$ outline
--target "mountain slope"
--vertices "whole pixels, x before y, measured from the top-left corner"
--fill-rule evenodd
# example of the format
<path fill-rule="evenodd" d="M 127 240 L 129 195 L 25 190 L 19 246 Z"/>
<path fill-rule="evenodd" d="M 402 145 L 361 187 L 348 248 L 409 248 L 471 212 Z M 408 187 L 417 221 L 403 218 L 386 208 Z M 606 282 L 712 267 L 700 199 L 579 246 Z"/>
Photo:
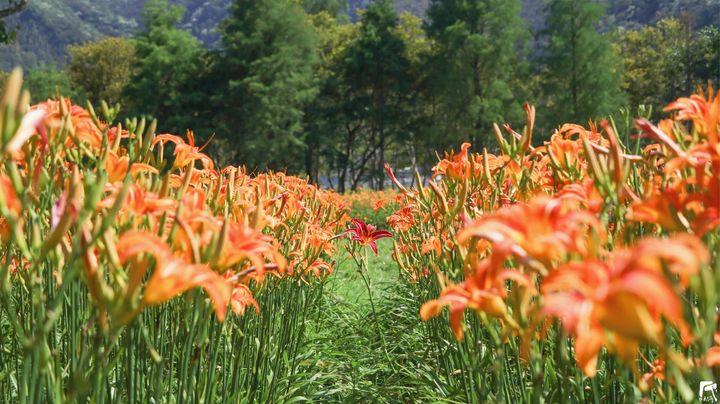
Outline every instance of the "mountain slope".
<path fill-rule="evenodd" d="M 26 67 L 46 64 L 64 64 L 67 59 L 65 49 L 68 45 L 88 42 L 104 36 L 129 36 L 140 28 L 141 15 L 145 0 L 30 0 L 28 8 L 24 11 L 7 19 L 8 27 L 17 27 L 17 40 L 14 44 L 0 46 L 0 69 L 6 70 L 17 64 Z M 171 3 L 184 6 L 186 10 L 181 26 L 211 47 L 218 46 L 220 37 L 216 26 L 225 18 L 230 0 L 172 0 Z"/>

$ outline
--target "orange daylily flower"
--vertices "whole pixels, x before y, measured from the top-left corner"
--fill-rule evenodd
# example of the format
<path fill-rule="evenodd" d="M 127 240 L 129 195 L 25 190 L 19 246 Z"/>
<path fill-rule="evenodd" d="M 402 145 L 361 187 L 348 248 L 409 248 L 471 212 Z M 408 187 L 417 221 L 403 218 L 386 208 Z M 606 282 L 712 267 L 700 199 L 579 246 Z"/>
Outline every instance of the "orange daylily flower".
<path fill-rule="evenodd" d="M 586 178 L 580 183 L 574 183 L 565 185 L 561 190 L 554 195 L 555 198 L 573 200 L 579 202 L 584 208 L 593 213 L 596 214 L 602 210 L 604 201 L 602 196 L 597 189 L 594 182 L 591 178 Z"/>
<path fill-rule="evenodd" d="M 687 221 L 681 213 L 682 206 L 684 206 L 686 198 L 682 195 L 669 189 L 662 194 L 650 197 L 637 201 L 631 205 L 628 213 L 626 219 L 630 221 L 652 223 L 659 225 L 668 231 L 687 230 L 689 225 Z"/>
<path fill-rule="evenodd" d="M 234 313 L 239 316 L 243 316 L 245 314 L 246 308 L 252 306 L 257 314 L 260 312 L 260 308 L 251 291 L 247 285 L 239 283 L 237 283 L 233 288 L 231 299 L 231 307 Z"/>
<path fill-rule="evenodd" d="M 137 224 L 148 218 L 158 218 L 164 214 L 172 214 L 177 208 L 177 201 L 169 198 L 162 198 L 153 193 L 147 192 L 138 184 L 134 184 L 129 186 L 124 202 L 116 220 L 122 224 L 132 219 Z M 102 200 L 98 206 L 100 209 L 107 209 L 114 205 L 120 191 L 121 186 L 109 185 L 105 188 L 109 191 L 109 195 Z"/>
<path fill-rule="evenodd" d="M 188 142 L 186 143 L 181 137 L 168 134 L 163 134 L 157 135 L 153 141 L 153 144 L 161 143 L 164 144 L 168 142 L 173 143 L 175 146 L 174 154 L 175 160 L 173 164 L 173 168 L 182 168 L 188 166 L 197 160 L 201 161 L 204 168 L 208 169 L 212 169 L 214 166 L 212 159 L 202 152 L 202 148 L 196 146 L 195 143 L 194 133 L 188 130 L 187 135 Z"/>
<path fill-rule="evenodd" d="M 682 286 L 687 288 L 690 276 L 697 274 L 709 261 L 710 255 L 702 241 L 694 236 L 686 234 L 680 234 L 669 239 L 645 238 L 634 246 L 632 260 L 629 265 L 645 268 L 663 274 L 663 268 L 667 268 L 670 273 L 678 275 Z"/>
<path fill-rule="evenodd" d="M 712 367 L 716 367 L 720 366 L 720 346 L 714 346 L 709 348 L 705 356 L 705 365 Z"/>
<path fill-rule="evenodd" d="M 414 204 L 410 204 L 406 206 L 395 212 L 386 218 L 387 223 L 394 231 L 399 232 L 405 232 L 411 229 L 416 223 L 415 213 L 418 211 Z"/>
<path fill-rule="evenodd" d="M 4 200 L 5 207 L 19 219 L 17 220 L 22 220 L 21 211 L 22 213 L 22 205 L 9 179 L 4 175 L 0 175 L 0 191 Z M 3 242 L 7 242 L 9 240 L 11 228 L 6 218 L 0 216 L 0 238 Z"/>
<path fill-rule="evenodd" d="M 665 361 L 661 359 L 657 359 L 652 363 L 648 363 L 650 367 L 650 371 L 644 374 L 643 375 L 640 382 L 641 387 L 644 391 L 650 388 L 654 385 L 655 380 L 665 381 L 665 372 L 666 368 Z"/>
<path fill-rule="evenodd" d="M 434 252 L 436 256 L 440 256 L 442 249 L 442 244 L 440 240 L 435 236 L 431 236 L 423 241 L 421 247 L 421 255 L 426 255 L 432 252 Z"/>
<path fill-rule="evenodd" d="M 117 153 L 109 151 L 107 159 L 105 163 L 105 168 L 108 174 L 108 182 L 113 183 L 123 180 L 127 173 L 130 166 L 129 156 L 125 155 L 119 157 Z M 138 173 L 145 172 L 155 174 L 159 173 L 155 167 L 142 163 L 134 163 L 131 169 L 131 174 L 135 177 Z"/>
<path fill-rule="evenodd" d="M 270 258 L 274 262 L 279 265 L 281 271 L 283 271 L 286 263 L 284 258 L 272 244 L 273 238 L 241 223 L 228 223 L 227 239 L 224 242 L 219 255 L 212 265 L 220 270 L 232 267 L 240 263 L 245 260 L 249 260 L 254 267 L 257 274 L 261 277 L 264 271 L 266 258 Z"/>
<path fill-rule="evenodd" d="M 659 224 L 669 231 L 692 231 L 702 236 L 720 225 L 720 184 L 717 173 L 720 173 L 720 149 L 705 143 L 696 145 L 685 151 L 659 129 L 647 123 L 643 129 L 669 144 L 671 149 L 676 149 L 674 157 L 665 164 L 665 177 L 670 180 L 666 188 L 658 189 L 650 184 L 649 195 L 643 200 L 638 200 L 632 205 L 628 216 L 629 220 Z"/>
<path fill-rule="evenodd" d="M 128 231 L 121 236 L 116 245 L 120 264 L 130 264 L 129 274 L 128 295 L 132 296 L 142 281 L 149 266 L 148 258 L 152 257 L 155 261 L 155 268 L 143 290 L 143 295 L 141 299 L 141 307 L 160 304 L 190 289 L 201 286 L 208 294 L 213 303 L 216 315 L 219 321 L 223 321 L 225 317 L 227 306 L 231 298 L 231 288 L 227 281 L 204 264 L 192 264 L 174 255 L 165 242 L 155 235 L 144 231 Z"/>
<path fill-rule="evenodd" d="M 690 340 L 689 329 L 682 316 L 682 305 L 672 286 L 662 274 L 643 265 L 645 249 L 627 251 L 623 250 L 616 251 L 606 262 L 595 259 L 565 264 L 548 275 L 542 282 L 543 312 L 547 315 L 559 318 L 567 331 L 575 337 L 576 360 L 587 376 L 595 375 L 597 357 L 601 346 L 605 345 L 635 369 L 634 358 L 640 343 L 651 343 L 664 348 L 663 317 L 680 329 L 685 342 Z M 664 248 L 678 248 L 675 243 L 668 241 Z"/>
<path fill-rule="evenodd" d="M 459 153 L 452 155 L 446 153 L 445 158 L 439 162 L 433 169 L 433 173 L 436 175 L 441 175 L 458 180 L 463 180 L 469 178 L 471 171 L 471 163 L 468 159 L 468 150 L 471 146 L 470 143 L 463 143 L 461 146 L 461 150 Z"/>
<path fill-rule="evenodd" d="M 96 150 L 100 148 L 102 144 L 102 127 L 98 127 L 93 120 L 89 112 L 80 106 L 73 105 L 69 99 L 64 99 L 60 100 L 48 100 L 31 107 L 31 110 L 42 109 L 46 111 L 45 120 L 45 126 L 50 129 L 50 136 L 54 137 L 58 132 L 63 123 L 63 112 L 66 111 L 70 118 L 71 128 L 78 140 L 86 142 L 92 148 Z M 67 142 L 72 144 L 72 139 L 68 138 Z"/>
<path fill-rule="evenodd" d="M 376 212 L 384 208 L 388 205 L 389 201 L 389 200 L 380 198 L 382 199 L 377 199 L 373 204 L 373 210 Z"/>
<path fill-rule="evenodd" d="M 458 242 L 463 244 L 474 238 L 490 240 L 495 247 L 511 248 L 516 257 L 522 259 L 531 258 L 540 262 L 547 268 L 551 268 L 554 261 L 569 253 L 587 254 L 589 248 L 586 242 L 588 229 L 593 229 L 599 236 L 603 234 L 602 228 L 596 217 L 586 211 L 577 209 L 577 202 L 569 199 L 554 199 L 544 196 L 540 196 L 525 204 L 510 205 L 479 219 L 462 229 L 457 236 Z"/>
<path fill-rule="evenodd" d="M 530 279 L 524 274 L 516 270 L 502 268 L 505 255 L 484 260 L 478 263 L 475 274 L 459 284 L 445 287 L 438 299 L 431 300 L 423 304 L 420 310 L 420 317 L 425 321 L 438 316 L 444 306 L 449 306 L 450 314 L 450 325 L 457 339 L 462 339 L 463 335 L 462 324 L 462 319 L 465 309 L 471 309 L 502 320 L 512 327 L 517 328 L 517 324 L 508 314 L 507 305 L 503 299 L 507 296 L 506 281 L 512 281 L 535 294 L 535 289 Z"/>
<path fill-rule="evenodd" d="M 709 87 L 706 95 L 701 89 L 697 94 L 686 97 L 682 97 L 666 106 L 662 111 L 675 111 L 677 114 L 674 119 L 682 121 L 690 119 L 693 123 L 693 127 L 700 133 L 707 136 L 710 144 L 714 146 L 718 143 L 718 127 L 720 124 L 720 93 L 714 93 L 712 87 Z"/>
<path fill-rule="evenodd" d="M 308 266 L 306 272 L 311 272 L 318 278 L 329 275 L 334 271 L 331 265 L 322 259 L 318 258 L 312 264 Z"/>
<path fill-rule="evenodd" d="M 551 138 L 550 142 L 546 146 L 547 153 L 553 163 L 563 174 L 568 175 L 572 173 L 578 173 L 585 168 L 585 162 L 580 159 L 582 149 L 582 145 L 576 140 L 570 140 L 565 138 L 559 133 L 555 133 Z"/>

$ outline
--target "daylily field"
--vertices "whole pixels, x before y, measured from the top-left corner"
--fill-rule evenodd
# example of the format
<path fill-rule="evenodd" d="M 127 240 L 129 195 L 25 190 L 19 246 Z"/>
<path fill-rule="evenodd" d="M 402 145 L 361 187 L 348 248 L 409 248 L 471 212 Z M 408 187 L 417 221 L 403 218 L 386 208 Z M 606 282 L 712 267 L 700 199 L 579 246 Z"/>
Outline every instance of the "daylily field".
<path fill-rule="evenodd" d="M 413 187 L 401 183 L 386 165 L 394 191 L 342 195 L 281 172 L 249 173 L 241 167 L 219 167 L 190 132 L 180 135 L 155 133 L 156 123 L 139 120 L 115 122 L 112 110 L 77 106 L 64 97 L 30 106 L 18 70 L 6 81 L 0 105 L 0 402 L 455 402 L 692 402 L 698 400 L 700 382 L 716 380 L 720 363 L 718 226 L 720 222 L 720 96 L 708 88 L 667 105 L 665 119 L 654 123 L 642 118 L 563 125 L 544 142 L 534 141 L 535 109 L 527 104 L 525 127 L 495 126 L 496 144 L 472 153 L 469 142 L 443 154 L 428 182 L 418 176 Z"/>

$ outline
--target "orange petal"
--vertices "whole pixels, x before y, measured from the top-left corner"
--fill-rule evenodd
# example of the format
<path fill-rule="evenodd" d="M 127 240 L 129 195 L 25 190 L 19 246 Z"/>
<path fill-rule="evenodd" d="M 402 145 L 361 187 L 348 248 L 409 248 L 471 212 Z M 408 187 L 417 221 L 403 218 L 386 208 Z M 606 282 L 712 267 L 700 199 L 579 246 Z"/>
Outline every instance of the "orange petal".
<path fill-rule="evenodd" d="M 576 362 L 586 376 L 593 377 L 596 375 L 597 369 L 598 354 L 605 341 L 602 331 L 598 329 L 591 329 L 576 336 L 574 346 Z"/>

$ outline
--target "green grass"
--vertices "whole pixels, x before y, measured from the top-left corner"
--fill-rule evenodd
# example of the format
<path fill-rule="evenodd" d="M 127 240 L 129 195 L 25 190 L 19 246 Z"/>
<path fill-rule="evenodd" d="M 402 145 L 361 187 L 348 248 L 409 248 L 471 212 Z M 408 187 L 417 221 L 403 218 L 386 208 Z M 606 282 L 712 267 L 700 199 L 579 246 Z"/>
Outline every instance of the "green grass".
<path fill-rule="evenodd" d="M 331 296 L 340 301 L 363 306 L 370 303 L 365 286 L 357 270 L 355 262 L 345 254 L 340 254 L 337 260 L 336 272 L 331 276 L 326 285 L 326 294 Z M 379 239 L 378 244 L 379 255 L 369 252 L 368 275 L 374 291 L 374 299 L 378 301 L 384 298 L 384 293 L 387 288 L 399 282 L 399 269 L 391 257 L 392 239 Z"/>

